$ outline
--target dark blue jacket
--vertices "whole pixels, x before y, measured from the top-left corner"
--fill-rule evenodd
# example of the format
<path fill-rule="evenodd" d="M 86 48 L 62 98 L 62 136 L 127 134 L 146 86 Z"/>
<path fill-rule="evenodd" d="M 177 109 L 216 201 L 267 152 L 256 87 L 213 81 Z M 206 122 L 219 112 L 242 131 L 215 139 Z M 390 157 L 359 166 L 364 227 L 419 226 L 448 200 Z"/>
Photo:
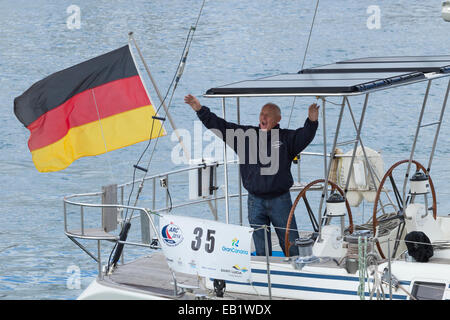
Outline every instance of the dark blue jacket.
<path fill-rule="evenodd" d="M 257 196 L 268 199 L 276 197 L 288 191 L 293 184 L 293 178 L 291 172 L 291 166 L 293 158 L 307 147 L 314 137 L 318 126 L 318 121 L 311 121 L 307 117 L 303 128 L 299 128 L 295 130 L 285 129 L 280 129 L 278 125 L 266 133 L 262 132 L 259 127 L 240 125 L 234 123 L 228 122 L 214 114 L 208 107 L 202 106 L 197 115 L 206 128 L 219 130 L 222 135 L 221 138 L 226 142 L 226 135 L 227 129 L 237 130 L 242 129 L 244 133 L 248 130 L 254 130 L 258 141 L 256 146 L 249 146 L 250 138 L 245 138 L 245 162 L 238 150 L 237 140 L 236 136 L 231 143 L 228 140 L 228 144 L 240 157 L 240 166 L 243 185 L 248 192 Z M 267 159 L 261 159 L 259 153 L 260 139 L 265 139 L 267 143 L 266 153 L 267 157 L 271 157 L 271 147 L 279 151 L 278 162 L 279 160 L 278 170 L 272 174 L 261 174 L 265 168 L 267 170 L 274 163 L 267 163 Z M 273 129 L 278 129 L 279 141 L 272 141 Z M 257 153 L 257 161 L 251 161 L 250 150 Z"/>

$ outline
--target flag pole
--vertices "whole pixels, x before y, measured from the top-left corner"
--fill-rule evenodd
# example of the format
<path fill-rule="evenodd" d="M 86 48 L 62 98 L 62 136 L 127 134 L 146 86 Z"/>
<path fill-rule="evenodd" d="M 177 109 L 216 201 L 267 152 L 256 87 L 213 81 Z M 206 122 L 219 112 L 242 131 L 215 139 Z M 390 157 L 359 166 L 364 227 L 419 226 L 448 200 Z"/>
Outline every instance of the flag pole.
<path fill-rule="evenodd" d="M 183 150 L 184 155 L 188 164 L 190 159 L 190 152 L 186 148 L 178 132 L 177 128 L 173 119 L 170 114 L 168 109 L 155 81 L 151 74 L 150 70 L 134 37 L 133 32 L 129 32 L 129 39 L 132 40 L 147 73 L 151 81 L 157 95 L 164 109 L 170 124 L 173 129 L 176 136 Z"/>

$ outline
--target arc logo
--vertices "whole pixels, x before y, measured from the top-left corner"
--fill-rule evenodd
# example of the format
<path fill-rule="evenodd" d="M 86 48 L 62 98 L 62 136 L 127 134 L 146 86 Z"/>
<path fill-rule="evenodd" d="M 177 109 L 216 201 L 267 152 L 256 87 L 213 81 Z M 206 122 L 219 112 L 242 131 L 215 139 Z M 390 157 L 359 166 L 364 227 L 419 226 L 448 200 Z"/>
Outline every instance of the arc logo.
<path fill-rule="evenodd" d="M 162 227 L 161 231 L 161 235 L 164 242 L 166 244 L 169 246 L 176 246 L 180 244 L 183 240 L 184 239 L 183 234 L 180 227 L 179 227 L 172 222 Z"/>

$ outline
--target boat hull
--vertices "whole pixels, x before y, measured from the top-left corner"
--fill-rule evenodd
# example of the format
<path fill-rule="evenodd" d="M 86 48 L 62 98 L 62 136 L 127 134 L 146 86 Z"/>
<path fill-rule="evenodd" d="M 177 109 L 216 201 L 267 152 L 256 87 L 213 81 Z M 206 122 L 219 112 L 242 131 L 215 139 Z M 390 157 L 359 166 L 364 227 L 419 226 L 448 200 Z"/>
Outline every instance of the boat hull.
<path fill-rule="evenodd" d="M 399 300 L 412 300 L 411 293 L 415 292 L 415 287 L 419 284 L 437 285 L 443 289 L 436 299 L 450 299 L 450 272 L 445 254 L 438 253 L 427 263 L 419 263 L 414 261 L 396 260 L 391 262 L 392 280 L 398 284 L 390 290 L 386 283 L 375 286 L 376 290 L 372 290 L 374 283 L 381 283 L 382 275 L 388 267 L 388 262 L 383 262 L 376 267 L 378 277 L 374 279 L 373 275 L 360 279 L 358 271 L 351 273 L 331 259 L 325 259 L 306 265 L 299 269 L 292 262 L 282 257 L 270 257 L 270 280 L 267 275 L 267 263 L 264 257 L 252 257 L 251 268 L 251 283 L 226 281 L 224 300 L 233 299 L 265 299 L 332 300 L 388 299 Z M 122 283 L 114 282 L 112 277 L 106 276 L 102 279 L 96 279 L 89 286 L 77 299 L 82 300 L 128 300 L 196 299 L 207 298 L 218 298 L 213 295 L 214 290 L 213 279 L 204 279 L 203 284 L 196 287 L 194 283 L 179 283 L 178 295 L 173 295 L 173 285 L 170 280 L 164 281 L 166 285 L 164 294 L 155 290 L 158 286 L 139 287 Z M 140 262 L 147 264 L 145 270 L 151 272 L 152 264 L 160 264 L 165 261 L 163 255 L 154 255 L 153 259 L 149 258 Z M 361 293 L 358 289 L 361 285 L 365 288 Z M 163 276 L 159 267 L 159 275 Z M 191 288 L 204 289 L 199 291 Z"/>

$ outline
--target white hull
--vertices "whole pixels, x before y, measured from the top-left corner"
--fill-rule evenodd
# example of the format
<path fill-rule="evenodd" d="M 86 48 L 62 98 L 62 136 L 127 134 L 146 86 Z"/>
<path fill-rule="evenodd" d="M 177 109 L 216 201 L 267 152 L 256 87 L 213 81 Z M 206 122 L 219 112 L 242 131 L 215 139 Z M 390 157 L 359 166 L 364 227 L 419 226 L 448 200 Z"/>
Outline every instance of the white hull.
<path fill-rule="evenodd" d="M 157 300 L 161 300 L 166 298 L 162 298 L 164 297 L 149 294 L 145 292 L 140 292 L 136 290 L 126 289 L 119 287 L 114 287 L 107 285 L 104 281 L 100 281 L 96 278 L 76 300 Z"/>
<path fill-rule="evenodd" d="M 301 270 L 296 270 L 292 263 L 281 257 L 270 257 L 270 273 L 271 295 L 273 299 L 328 300 L 358 300 L 362 298 L 357 290 L 361 283 L 358 272 L 351 274 L 347 272 L 345 268 L 339 267 L 335 261 L 329 260 L 304 266 Z M 441 299 L 450 299 L 450 272 L 445 257 L 449 253 L 445 250 L 431 259 L 429 263 L 422 263 L 396 260 L 391 263 L 392 276 L 399 281 L 400 288 L 392 288 L 392 300 L 411 300 L 409 293 L 414 292 L 414 286 L 418 283 L 424 283 L 441 284 L 444 288 Z M 197 290 L 181 290 L 177 296 L 157 293 L 147 289 L 140 289 L 135 287 L 117 283 L 108 276 L 102 280 L 96 279 L 90 285 L 77 299 L 84 300 L 124 300 L 131 299 L 135 300 L 176 299 L 196 299 L 201 296 L 213 299 L 221 299 L 214 296 L 213 291 L 213 282 L 209 279 L 202 279 L 203 288 L 197 286 Z M 252 257 L 252 283 L 243 283 L 227 281 L 224 299 L 270 299 L 265 257 Z M 369 277 L 364 283 L 364 299 L 377 299 L 376 293 L 371 294 L 370 290 L 373 286 L 373 277 Z M 159 264 L 165 261 L 163 255 L 154 254 L 146 263 L 150 269 L 153 262 Z M 388 285 L 384 284 L 379 287 L 383 299 L 390 299 Z M 194 288 L 197 284 L 180 281 L 179 288 Z M 388 267 L 388 262 L 378 265 L 379 279 L 384 269 Z M 173 284 L 167 282 L 168 288 L 172 288 Z"/>
<path fill-rule="evenodd" d="M 358 272 L 351 274 L 347 273 L 345 269 L 330 268 L 319 266 L 305 266 L 301 272 L 294 269 L 288 270 L 285 266 L 278 264 L 271 264 L 271 290 L 273 298 L 280 298 L 310 300 L 361 300 L 358 290 L 360 281 Z M 398 261 L 392 264 L 393 274 L 399 278 L 400 286 L 411 294 L 415 282 L 424 282 L 441 283 L 445 285 L 445 292 L 442 299 L 450 299 L 450 270 L 441 264 L 427 263 L 425 267 L 420 263 Z M 252 284 L 233 283 L 227 282 L 227 291 L 263 295 L 268 296 L 268 283 L 265 263 L 253 264 L 252 275 Z M 400 289 L 392 289 L 392 300 L 410 300 L 409 295 Z M 388 285 L 382 285 L 386 300 L 390 298 Z M 367 284 L 365 285 L 364 299 L 369 299 L 370 295 Z M 387 263 L 379 266 L 378 270 L 382 270 L 387 267 Z M 212 282 L 208 281 L 208 287 L 212 289 Z M 374 293 L 373 299 L 377 298 Z"/>

